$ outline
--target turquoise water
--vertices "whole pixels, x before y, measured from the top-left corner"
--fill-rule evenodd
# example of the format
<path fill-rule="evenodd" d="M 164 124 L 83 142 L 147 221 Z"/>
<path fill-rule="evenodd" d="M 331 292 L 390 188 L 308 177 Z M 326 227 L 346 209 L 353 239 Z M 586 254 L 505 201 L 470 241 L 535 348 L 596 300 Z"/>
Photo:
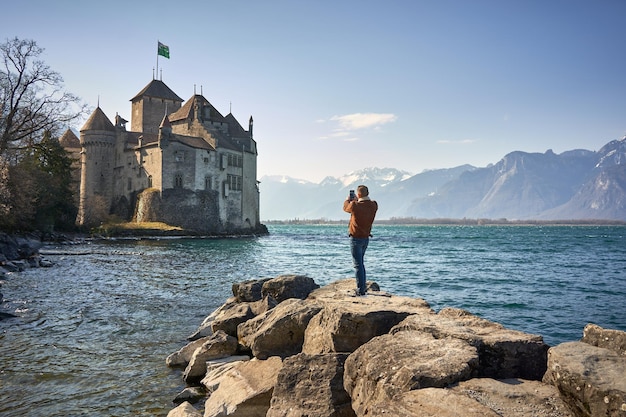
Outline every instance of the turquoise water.
<path fill-rule="evenodd" d="M 231 283 L 289 273 L 306 274 L 322 284 L 353 275 L 345 226 L 270 226 L 270 236 L 240 239 L 180 239 L 149 241 L 121 241 L 46 248 L 46 257 L 57 264 L 52 268 L 33 269 L 7 276 L 2 288 L 5 298 L 1 309 L 20 315 L 15 319 L 0 321 L 0 416 L 90 416 L 165 415 L 173 407 L 171 400 L 183 387 L 180 371 L 169 370 L 164 362 L 167 355 L 180 348 L 205 317 L 231 294 Z M 366 257 L 367 277 L 394 294 L 425 298 L 436 311 L 446 306 L 458 307 L 517 330 L 541 334 L 549 345 L 580 339 L 584 325 L 591 322 L 613 329 L 626 330 L 626 226 L 375 226 Z"/>

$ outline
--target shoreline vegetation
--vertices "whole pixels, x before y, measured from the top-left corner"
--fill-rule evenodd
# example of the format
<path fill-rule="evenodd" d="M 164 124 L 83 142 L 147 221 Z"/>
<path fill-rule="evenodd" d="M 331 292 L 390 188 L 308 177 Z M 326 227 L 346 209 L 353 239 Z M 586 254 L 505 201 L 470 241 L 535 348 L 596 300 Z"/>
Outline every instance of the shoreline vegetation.
<path fill-rule="evenodd" d="M 602 219 L 582 219 L 560 220 L 510 220 L 505 218 L 501 219 L 476 219 L 464 218 L 460 219 L 450 218 L 433 218 L 393 217 L 389 219 L 376 220 L 374 224 L 385 225 L 552 225 L 556 226 L 560 225 L 567 226 L 622 226 L 626 225 L 626 221 Z M 348 225 L 348 219 L 343 220 L 315 219 L 300 219 L 296 218 L 287 220 L 264 220 L 262 224 L 271 225 Z"/>

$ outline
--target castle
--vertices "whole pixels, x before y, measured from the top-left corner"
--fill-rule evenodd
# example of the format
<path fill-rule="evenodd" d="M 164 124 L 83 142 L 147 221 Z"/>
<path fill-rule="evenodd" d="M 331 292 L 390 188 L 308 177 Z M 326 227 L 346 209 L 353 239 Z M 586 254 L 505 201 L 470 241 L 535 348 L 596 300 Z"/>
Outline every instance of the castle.
<path fill-rule="evenodd" d="M 123 220 L 133 220 L 139 222 L 158 221 L 199 233 L 216 234 L 239 233 L 256 233 L 265 229 L 259 218 L 259 192 L 257 178 L 257 147 L 253 135 L 253 118 L 249 119 L 248 131 L 244 129 L 230 112 L 225 117 L 204 97 L 195 93 L 186 103 L 161 80 L 154 79 L 131 100 L 131 130 L 126 129 L 127 121 L 116 114 L 113 124 L 98 106 L 81 129 L 79 140 L 69 129 L 59 140 L 66 150 L 80 159 L 80 181 L 77 224 L 81 226 L 97 225 L 114 215 Z"/>

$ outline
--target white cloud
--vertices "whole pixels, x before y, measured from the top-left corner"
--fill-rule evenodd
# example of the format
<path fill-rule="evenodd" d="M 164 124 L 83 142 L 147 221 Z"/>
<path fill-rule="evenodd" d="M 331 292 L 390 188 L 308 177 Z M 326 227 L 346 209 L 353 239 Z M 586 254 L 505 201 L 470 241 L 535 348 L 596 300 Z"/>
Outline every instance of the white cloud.
<path fill-rule="evenodd" d="M 339 125 L 329 134 L 319 137 L 319 139 L 329 139 L 333 138 L 345 141 L 356 141 L 360 139 L 354 132 L 360 130 L 371 129 L 375 131 L 380 131 L 382 125 L 397 121 L 397 115 L 386 113 L 354 113 L 345 115 L 331 117 L 328 121 L 335 122 Z M 317 119 L 316 123 L 324 123 L 327 121 Z"/>
<path fill-rule="evenodd" d="M 342 129 L 349 130 L 354 130 L 379 127 L 381 125 L 393 122 L 397 120 L 397 116 L 393 114 L 375 113 L 354 113 L 352 114 L 338 116 L 334 116 L 329 120 L 337 121 Z"/>

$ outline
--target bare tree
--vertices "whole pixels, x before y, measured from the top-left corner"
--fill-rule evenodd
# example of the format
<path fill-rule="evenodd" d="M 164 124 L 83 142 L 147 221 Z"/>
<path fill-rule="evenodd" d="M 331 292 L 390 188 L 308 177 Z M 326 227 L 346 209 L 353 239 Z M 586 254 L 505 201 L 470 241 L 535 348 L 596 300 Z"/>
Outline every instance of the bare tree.
<path fill-rule="evenodd" d="M 86 113 L 86 105 L 80 103 L 79 97 L 64 91 L 63 80 L 60 74 L 52 70 L 39 58 L 44 51 L 34 40 L 21 40 L 16 37 L 0 44 L 0 115 L 0 156 L 6 155 L 8 150 L 28 147 L 42 139 L 45 130 L 59 136 L 60 130 Z"/>
<path fill-rule="evenodd" d="M 9 165 L 7 161 L 0 155 L 0 218 L 6 218 L 9 212 L 10 206 L 10 200 L 11 194 L 8 186 L 9 170 Z M 0 221 L 0 228 L 2 225 L 2 221 Z"/>

